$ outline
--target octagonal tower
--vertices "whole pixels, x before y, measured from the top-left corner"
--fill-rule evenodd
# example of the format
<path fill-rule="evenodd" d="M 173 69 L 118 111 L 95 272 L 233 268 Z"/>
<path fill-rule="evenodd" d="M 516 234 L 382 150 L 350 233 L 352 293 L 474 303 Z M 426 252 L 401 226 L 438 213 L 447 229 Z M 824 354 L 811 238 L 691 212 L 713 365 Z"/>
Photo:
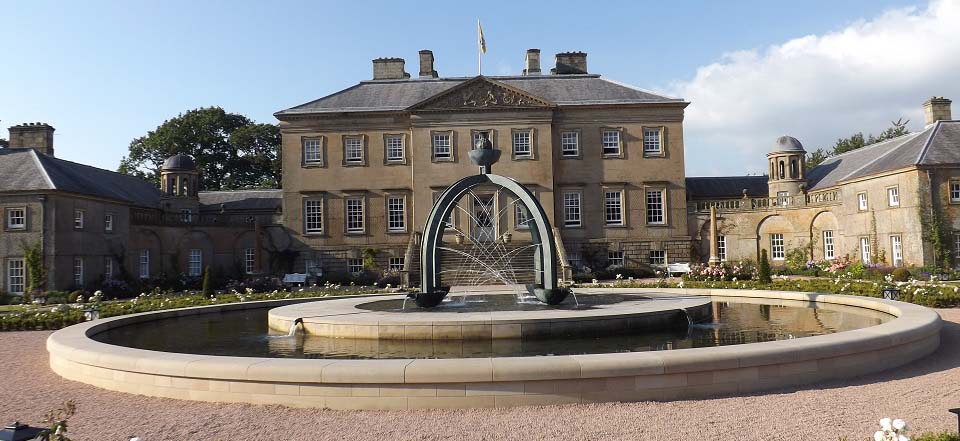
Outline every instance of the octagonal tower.
<path fill-rule="evenodd" d="M 805 159 L 806 153 L 801 143 L 795 138 L 786 135 L 778 138 L 775 144 L 767 155 L 768 160 L 769 174 L 768 180 L 769 196 L 778 198 L 778 206 L 790 203 L 788 197 L 793 197 L 799 195 L 804 191 L 806 182 L 805 167 Z"/>

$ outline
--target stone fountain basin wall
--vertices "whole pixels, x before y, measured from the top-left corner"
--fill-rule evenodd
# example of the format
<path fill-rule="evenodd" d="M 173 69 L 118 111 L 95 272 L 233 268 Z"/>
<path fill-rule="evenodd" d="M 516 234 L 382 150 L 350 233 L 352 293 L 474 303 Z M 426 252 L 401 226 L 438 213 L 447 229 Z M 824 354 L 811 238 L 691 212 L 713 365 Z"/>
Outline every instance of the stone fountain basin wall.
<path fill-rule="evenodd" d="M 771 291 L 688 289 L 584 289 L 577 292 L 657 292 L 794 301 L 818 302 L 860 307 L 888 313 L 898 318 L 877 326 L 840 333 L 773 342 L 667 351 L 564 356 L 455 359 L 352 360 L 251 358 L 181 354 L 141 350 L 100 343 L 88 337 L 114 327 L 166 317 L 193 315 L 225 310 L 281 306 L 284 300 L 220 305 L 117 317 L 72 326 L 53 333 L 47 342 L 51 368 L 62 377 L 111 390 L 150 396 L 217 402 L 235 402 L 340 409 L 389 409 L 501 407 L 601 402 L 686 399 L 748 393 L 851 377 L 881 371 L 911 362 L 934 352 L 940 344 L 941 318 L 931 309 L 906 303 L 853 296 Z"/>
<path fill-rule="evenodd" d="M 369 298 L 351 298 L 293 304 L 271 309 L 268 314 L 268 326 L 275 331 L 286 334 L 297 319 L 302 320 L 303 331 L 315 336 L 371 340 L 473 340 L 555 338 L 574 335 L 606 335 L 618 333 L 673 329 L 680 324 L 686 328 L 688 319 L 698 322 L 710 319 L 712 302 L 709 297 L 650 294 L 647 299 L 631 300 L 579 310 L 555 309 L 535 310 L 460 312 L 455 310 L 439 311 L 416 310 L 404 312 L 358 310 L 357 305 L 372 302 Z M 513 298 L 514 294 L 498 294 Z"/>

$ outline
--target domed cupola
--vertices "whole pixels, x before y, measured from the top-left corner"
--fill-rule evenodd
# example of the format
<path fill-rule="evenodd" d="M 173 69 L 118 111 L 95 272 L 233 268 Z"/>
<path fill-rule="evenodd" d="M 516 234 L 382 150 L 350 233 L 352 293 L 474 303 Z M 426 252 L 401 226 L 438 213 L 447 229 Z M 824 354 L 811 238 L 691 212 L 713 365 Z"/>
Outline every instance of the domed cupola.
<path fill-rule="evenodd" d="M 196 171 L 196 167 L 194 159 L 191 156 L 179 153 L 166 159 L 161 167 L 161 171 Z"/>
<path fill-rule="evenodd" d="M 161 190 L 166 197 L 188 197 L 195 198 L 199 189 L 199 176 L 194 159 L 188 155 L 180 153 L 167 158 L 163 163 L 161 170 Z"/>
<path fill-rule="evenodd" d="M 769 190 L 769 196 L 777 198 L 776 205 L 789 205 L 793 197 L 802 193 L 805 187 L 805 159 L 806 153 L 800 141 L 793 137 L 784 135 L 778 138 L 767 155 L 769 168 L 768 186 Z"/>

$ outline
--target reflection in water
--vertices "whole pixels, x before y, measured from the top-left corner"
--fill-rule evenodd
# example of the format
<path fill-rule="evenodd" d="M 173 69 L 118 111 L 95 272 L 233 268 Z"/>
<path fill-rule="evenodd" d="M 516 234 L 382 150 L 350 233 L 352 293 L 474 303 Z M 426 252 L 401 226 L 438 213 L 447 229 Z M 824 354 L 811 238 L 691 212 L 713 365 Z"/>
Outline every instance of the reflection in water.
<path fill-rule="evenodd" d="M 727 298 L 714 301 L 714 319 L 712 323 L 696 324 L 684 330 L 597 337 L 572 337 L 531 340 L 521 339 L 504 339 L 488 341 L 404 341 L 348 339 L 311 336 L 298 333 L 293 337 L 269 331 L 267 325 L 267 308 L 208 314 L 166 319 L 120 327 L 97 334 L 92 338 L 105 343 L 159 351 L 214 355 L 290 358 L 452 358 L 530 356 L 652 351 L 739 344 L 789 339 L 846 331 L 880 324 L 893 319 L 891 315 L 860 308 L 793 302 Z"/>

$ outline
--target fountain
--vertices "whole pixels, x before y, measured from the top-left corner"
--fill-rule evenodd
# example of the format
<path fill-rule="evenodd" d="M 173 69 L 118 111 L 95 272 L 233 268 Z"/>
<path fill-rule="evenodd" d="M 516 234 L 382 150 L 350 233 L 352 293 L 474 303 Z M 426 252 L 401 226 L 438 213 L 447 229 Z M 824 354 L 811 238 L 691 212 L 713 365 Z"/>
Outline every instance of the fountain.
<path fill-rule="evenodd" d="M 699 398 L 760 391 L 857 376 L 902 365 L 930 354 L 939 346 L 940 317 L 930 309 L 897 301 L 844 295 L 754 290 L 686 289 L 576 288 L 578 297 L 558 283 L 556 243 L 546 214 L 530 191 L 510 178 L 490 173 L 500 155 L 485 138 L 469 154 L 481 173 L 458 180 L 440 195 L 427 220 L 421 247 L 421 289 L 412 293 L 245 302 L 121 316 L 82 323 L 55 332 L 47 341 L 51 368 L 61 376 L 111 390 L 178 399 L 352 409 L 458 408 Z M 477 237 L 469 248 L 443 243 L 447 217 L 464 196 L 480 209 L 467 215 L 478 225 L 501 215 L 473 189 L 490 185 L 513 196 L 529 212 L 531 243 L 506 247 L 490 230 Z M 457 256 L 461 263 L 445 266 L 441 252 Z M 532 275 L 533 283 L 520 282 L 524 273 Z M 533 255 L 530 265 L 521 261 L 530 250 Z"/>
<path fill-rule="evenodd" d="M 512 179 L 492 173 L 492 166 L 500 159 L 501 151 L 492 148 L 492 144 L 485 134 L 479 138 L 475 149 L 468 152 L 470 159 L 479 166 L 480 174 L 466 177 L 454 183 L 439 196 L 427 219 L 421 246 L 421 290 L 413 296 L 418 306 L 431 307 L 438 305 L 448 295 L 450 287 L 442 286 L 440 276 L 444 271 L 441 267 L 440 250 L 461 254 L 480 269 L 466 271 L 463 267 L 460 274 L 473 274 L 476 280 L 497 280 L 516 287 L 516 277 L 511 278 L 511 262 L 509 254 L 494 237 L 481 237 L 473 242 L 478 245 L 479 257 L 442 245 L 442 240 L 449 216 L 459 200 L 466 194 L 480 203 L 483 210 L 482 216 L 488 218 L 499 217 L 499 213 L 492 213 L 492 204 L 484 203 L 472 190 L 481 185 L 492 184 L 511 193 L 524 207 L 531 218 L 530 232 L 534 251 L 534 283 L 526 286 L 529 293 L 548 305 L 560 304 L 568 295 L 571 290 L 558 286 L 556 242 L 546 214 L 536 198 L 527 188 Z M 467 213 L 475 221 L 479 220 L 473 214 Z"/>

